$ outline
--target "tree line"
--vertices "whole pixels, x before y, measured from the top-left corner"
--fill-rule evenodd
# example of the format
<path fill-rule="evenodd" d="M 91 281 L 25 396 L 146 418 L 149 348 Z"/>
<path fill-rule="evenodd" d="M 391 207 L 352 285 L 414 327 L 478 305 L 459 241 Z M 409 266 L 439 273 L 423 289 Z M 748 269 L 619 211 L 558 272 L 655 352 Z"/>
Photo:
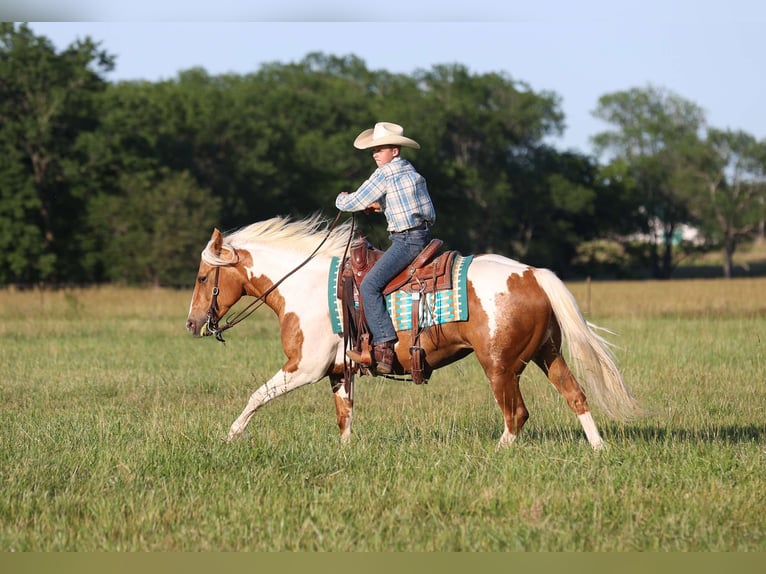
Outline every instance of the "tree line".
<path fill-rule="evenodd" d="M 722 249 L 725 255 L 724 276 L 731 276 L 732 257 L 739 243 L 763 236 L 766 213 L 766 143 L 745 132 L 710 128 L 701 107 L 663 88 L 649 86 L 603 95 L 592 112 L 611 128 L 593 137 L 595 156 L 558 150 L 547 142 L 564 131 L 565 119 L 558 94 L 535 90 L 503 73 L 473 74 L 461 64 L 439 65 L 407 75 L 368 69 L 360 58 L 312 53 L 296 64 L 269 63 L 248 74 L 210 75 L 201 67 L 182 71 L 172 81 L 106 81 L 117 60 L 90 37 L 59 50 L 23 23 L 0 23 L 0 285 L 119 283 L 190 286 L 202 251 L 214 225 L 226 231 L 277 215 L 301 217 L 318 212 L 335 217 L 334 198 L 341 191 L 352 191 L 375 169 L 369 153 L 356 150 L 350 144 L 361 130 L 380 120 L 399 122 L 423 148 L 403 152 L 426 177 L 439 214 L 432 233 L 463 253 L 496 252 L 552 269 L 564 278 L 581 276 L 670 278 L 679 252 L 690 249 Z M 357 223 L 373 244 L 386 245 L 385 225 L 374 215 L 357 215 Z M 692 225 L 700 234 L 694 246 L 677 240 L 683 225 Z"/>

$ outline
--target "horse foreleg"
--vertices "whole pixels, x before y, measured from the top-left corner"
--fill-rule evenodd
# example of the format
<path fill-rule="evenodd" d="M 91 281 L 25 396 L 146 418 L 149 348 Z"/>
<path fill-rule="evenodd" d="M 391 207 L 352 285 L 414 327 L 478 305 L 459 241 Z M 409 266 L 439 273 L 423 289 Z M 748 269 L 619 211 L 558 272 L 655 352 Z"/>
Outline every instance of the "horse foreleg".
<path fill-rule="evenodd" d="M 338 428 L 339 426 L 341 444 L 348 444 L 351 439 L 351 431 L 353 416 L 353 400 L 346 390 L 345 380 L 342 376 L 332 375 L 330 381 L 335 401 L 337 420 Z"/>
<path fill-rule="evenodd" d="M 576 415 L 592 448 L 598 450 L 604 448 L 605 444 L 596 426 L 589 408 L 584 392 L 572 373 L 562 355 L 558 353 L 554 346 L 553 342 L 549 341 L 535 359 L 536 364 L 543 370 L 553 385 L 566 402 L 569 407 Z"/>
<path fill-rule="evenodd" d="M 306 373 L 299 371 L 290 372 L 280 369 L 272 378 L 261 386 L 251 395 L 245 408 L 240 415 L 232 424 L 228 433 L 228 442 L 238 436 L 242 435 L 250 420 L 258 409 L 270 401 L 303 385 L 313 383 L 317 380 Z"/>

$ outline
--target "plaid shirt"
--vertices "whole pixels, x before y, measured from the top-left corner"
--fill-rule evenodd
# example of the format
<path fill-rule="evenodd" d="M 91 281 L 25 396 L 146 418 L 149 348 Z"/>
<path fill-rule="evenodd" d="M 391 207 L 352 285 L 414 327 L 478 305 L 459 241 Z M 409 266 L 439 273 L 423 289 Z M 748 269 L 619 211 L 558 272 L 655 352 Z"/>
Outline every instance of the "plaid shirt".
<path fill-rule="evenodd" d="M 397 157 L 388 163 L 381 166 L 353 193 L 340 193 L 336 199 L 336 206 L 339 210 L 350 212 L 363 210 L 373 202 L 378 201 L 387 220 L 387 231 L 404 231 L 426 222 L 431 225 L 435 222 L 436 216 L 435 210 L 427 188 L 426 181 L 415 169 L 409 161 Z"/>

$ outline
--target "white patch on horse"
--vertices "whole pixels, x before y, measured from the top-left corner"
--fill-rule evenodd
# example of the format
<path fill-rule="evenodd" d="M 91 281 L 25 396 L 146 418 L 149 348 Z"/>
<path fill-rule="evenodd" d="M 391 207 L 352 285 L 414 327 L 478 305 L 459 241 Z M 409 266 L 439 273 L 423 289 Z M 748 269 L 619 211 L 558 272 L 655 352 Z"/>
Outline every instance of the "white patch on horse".
<path fill-rule="evenodd" d="M 248 266 L 244 266 L 244 268 L 247 274 L 248 281 L 254 278 L 255 276 L 255 271 L 254 267 Z"/>
<path fill-rule="evenodd" d="M 594 450 L 600 450 L 604 448 L 605 444 L 597 429 L 591 413 L 589 411 L 577 416 L 582 426 L 590 444 Z"/>
<path fill-rule="evenodd" d="M 323 261 L 318 262 L 312 261 L 301 269 L 301 273 L 289 276 L 277 287 L 277 291 L 284 301 L 284 315 L 293 314 L 298 317 L 301 331 L 303 335 L 303 341 L 298 369 L 310 377 L 318 380 L 323 377 L 328 366 L 328 357 L 332 352 L 334 344 L 339 346 L 343 338 L 339 335 L 328 340 L 326 333 L 332 329 L 327 306 L 324 302 L 324 296 L 317 300 L 312 296 L 320 292 L 315 286 L 327 284 L 327 264 Z M 284 277 L 301 262 L 296 257 L 295 261 L 276 252 L 272 253 L 263 249 L 257 256 L 257 264 L 245 267 L 249 279 L 262 275 L 265 269 L 274 270 L 269 272 L 269 279 L 274 283 Z M 336 353 L 343 361 L 343 349 Z"/>
<path fill-rule="evenodd" d="M 488 326 L 490 338 L 494 337 L 497 330 L 497 319 L 496 315 L 497 297 L 508 292 L 507 279 L 512 275 L 522 276 L 529 266 L 503 256 L 492 254 L 487 254 L 476 257 L 469 268 L 467 278 L 471 283 L 480 301 L 482 307 L 488 315 Z"/>
<path fill-rule="evenodd" d="M 499 449 L 510 446 L 516 441 L 518 435 L 512 434 L 506 426 L 502 435 L 495 449 Z"/>

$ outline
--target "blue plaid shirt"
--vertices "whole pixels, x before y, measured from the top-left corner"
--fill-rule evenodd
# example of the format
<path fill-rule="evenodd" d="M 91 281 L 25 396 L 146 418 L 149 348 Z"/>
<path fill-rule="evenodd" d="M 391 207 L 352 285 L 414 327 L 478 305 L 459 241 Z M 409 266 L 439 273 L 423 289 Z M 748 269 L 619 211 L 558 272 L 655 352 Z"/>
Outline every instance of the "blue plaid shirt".
<path fill-rule="evenodd" d="M 415 169 L 409 161 L 397 157 L 380 167 L 354 192 L 347 194 L 341 192 L 336 199 L 336 206 L 339 210 L 348 212 L 361 211 L 368 207 L 372 202 L 378 201 L 387 220 L 387 228 L 389 232 L 406 230 L 427 222 L 430 226 L 435 222 L 436 216 L 435 210 L 427 188 L 426 181 Z"/>

